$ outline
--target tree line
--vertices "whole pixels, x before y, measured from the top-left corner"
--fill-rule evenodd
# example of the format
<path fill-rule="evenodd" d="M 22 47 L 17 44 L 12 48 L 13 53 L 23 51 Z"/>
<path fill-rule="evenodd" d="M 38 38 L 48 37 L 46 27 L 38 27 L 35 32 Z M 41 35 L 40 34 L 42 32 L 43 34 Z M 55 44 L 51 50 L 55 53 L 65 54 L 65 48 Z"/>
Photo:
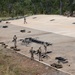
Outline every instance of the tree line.
<path fill-rule="evenodd" d="M 72 15 L 73 17 L 73 13 L 75 9 L 75 0 L 0 0 L 0 16 L 12 16 L 12 17 L 20 15 L 33 14 L 58 14 L 62 15 L 66 12 L 69 12 L 71 17 Z"/>

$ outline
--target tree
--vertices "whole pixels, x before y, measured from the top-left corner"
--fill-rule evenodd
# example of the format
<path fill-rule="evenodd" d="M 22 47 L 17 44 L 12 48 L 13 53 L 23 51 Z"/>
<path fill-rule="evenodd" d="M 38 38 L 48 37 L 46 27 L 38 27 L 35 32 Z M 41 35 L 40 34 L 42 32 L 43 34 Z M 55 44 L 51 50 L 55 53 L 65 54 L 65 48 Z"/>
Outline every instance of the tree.
<path fill-rule="evenodd" d="M 0 16 L 5 16 L 4 14 L 5 12 L 6 16 L 10 16 L 12 15 L 17 16 L 18 15 L 33 14 L 60 14 L 61 15 L 65 13 L 63 12 L 70 11 L 70 14 L 72 17 L 73 13 L 74 9 L 75 11 L 75 0 L 0 0 Z"/>
<path fill-rule="evenodd" d="M 60 15 L 62 15 L 63 9 L 63 5 L 62 0 L 60 0 Z"/>
<path fill-rule="evenodd" d="M 69 0 L 69 6 L 70 12 L 70 16 L 73 16 L 73 12 L 75 8 L 74 9 L 75 4 L 75 0 Z"/>

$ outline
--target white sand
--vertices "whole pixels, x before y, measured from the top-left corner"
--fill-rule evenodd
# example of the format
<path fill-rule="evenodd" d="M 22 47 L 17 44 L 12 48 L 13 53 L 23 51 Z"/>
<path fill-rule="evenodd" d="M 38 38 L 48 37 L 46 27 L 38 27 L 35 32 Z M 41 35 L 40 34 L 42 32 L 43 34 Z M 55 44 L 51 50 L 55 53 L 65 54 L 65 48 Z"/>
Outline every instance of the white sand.
<path fill-rule="evenodd" d="M 75 18 L 73 17 L 68 17 L 57 15 L 35 15 L 27 17 L 27 24 L 24 24 L 24 19 L 13 20 L 9 21 L 12 22 L 10 23 L 15 25 L 22 26 L 32 28 L 39 30 L 41 30 L 49 32 L 53 32 L 58 34 L 65 35 L 73 37 L 75 37 L 75 24 L 72 24 L 75 22 Z M 54 21 L 49 21 L 53 19 L 54 19 Z M 32 18 L 37 17 L 34 19 Z"/>

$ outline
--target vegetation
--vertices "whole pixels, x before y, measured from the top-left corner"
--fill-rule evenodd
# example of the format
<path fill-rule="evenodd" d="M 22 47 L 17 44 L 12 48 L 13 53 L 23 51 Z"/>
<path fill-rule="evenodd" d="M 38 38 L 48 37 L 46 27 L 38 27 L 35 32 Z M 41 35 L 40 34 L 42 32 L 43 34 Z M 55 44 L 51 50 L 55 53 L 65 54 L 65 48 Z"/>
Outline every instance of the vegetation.
<path fill-rule="evenodd" d="M 52 70 L 46 69 L 46 67 L 44 65 L 35 61 L 30 61 L 32 60 L 28 58 L 19 54 L 14 51 L 7 49 L 3 49 L 5 48 L 0 47 L 0 75 L 41 75 L 50 71 Z M 41 70 L 42 68 L 42 72 Z"/>
<path fill-rule="evenodd" d="M 12 17 L 20 15 L 33 14 L 63 14 L 67 11 L 71 12 L 70 13 L 70 16 L 74 15 L 73 14 L 74 9 L 75 11 L 75 0 L 0 0 L 0 16 L 12 16 Z"/>

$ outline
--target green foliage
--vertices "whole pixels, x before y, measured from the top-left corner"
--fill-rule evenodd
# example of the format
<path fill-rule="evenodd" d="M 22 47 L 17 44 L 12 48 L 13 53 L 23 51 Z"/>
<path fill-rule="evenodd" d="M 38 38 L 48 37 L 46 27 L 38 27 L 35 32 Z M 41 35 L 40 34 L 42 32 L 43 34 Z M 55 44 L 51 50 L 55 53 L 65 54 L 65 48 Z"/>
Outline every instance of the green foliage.
<path fill-rule="evenodd" d="M 15 16 L 29 14 L 64 14 L 64 12 L 69 11 L 71 12 L 71 16 L 72 14 L 75 9 L 75 0 L 0 0 L 0 16 L 13 16 L 14 17 Z"/>

